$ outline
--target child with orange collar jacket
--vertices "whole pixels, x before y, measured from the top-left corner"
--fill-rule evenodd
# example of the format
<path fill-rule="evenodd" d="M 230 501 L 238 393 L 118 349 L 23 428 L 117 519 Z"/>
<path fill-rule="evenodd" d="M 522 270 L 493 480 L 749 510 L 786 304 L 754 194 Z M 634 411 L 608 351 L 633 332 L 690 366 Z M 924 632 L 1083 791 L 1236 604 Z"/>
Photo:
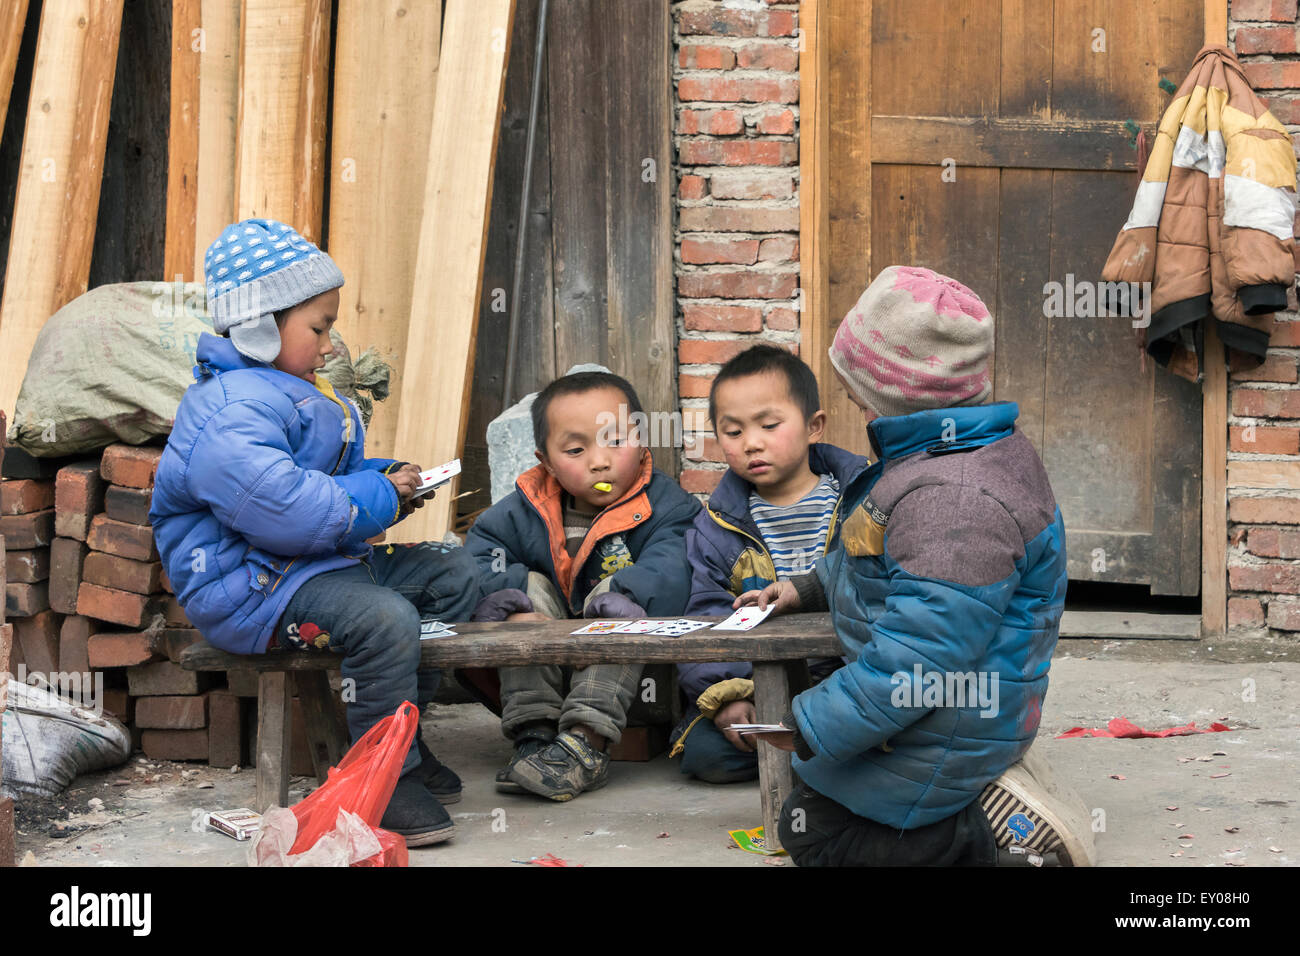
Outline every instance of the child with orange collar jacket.
<path fill-rule="evenodd" d="M 476 621 L 572 617 L 605 618 L 678 617 L 689 598 L 691 575 L 685 552 L 685 536 L 701 506 L 669 476 L 656 470 L 634 424 L 643 409 L 630 383 L 608 372 L 582 372 L 558 378 L 539 393 L 531 408 L 538 465 L 518 477 L 515 491 L 481 514 L 467 536 L 466 546 L 478 563 L 484 599 L 475 614 Z M 503 733 L 515 743 L 515 757 L 497 776 L 497 788 L 506 792 L 528 791 L 560 802 L 605 784 L 608 772 L 608 744 L 619 741 L 641 672 L 640 665 L 601 664 L 573 670 L 552 666 L 499 668 Z"/>

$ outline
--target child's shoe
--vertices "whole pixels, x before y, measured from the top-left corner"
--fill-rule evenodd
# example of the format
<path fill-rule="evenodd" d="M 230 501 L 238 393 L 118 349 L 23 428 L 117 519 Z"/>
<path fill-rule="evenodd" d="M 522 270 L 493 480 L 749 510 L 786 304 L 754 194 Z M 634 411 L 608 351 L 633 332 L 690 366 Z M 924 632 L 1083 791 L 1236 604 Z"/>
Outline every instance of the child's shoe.
<path fill-rule="evenodd" d="M 510 778 L 511 772 L 520 761 L 528 758 L 539 752 L 553 741 L 558 731 L 554 722 L 546 721 L 539 721 L 524 725 L 514 739 L 514 753 L 507 766 L 498 771 L 495 776 L 496 791 L 506 793 L 523 793 L 528 791 Z"/>
<path fill-rule="evenodd" d="M 552 743 L 533 755 L 516 763 L 509 773 L 509 778 L 529 792 L 560 802 L 571 800 L 581 792 L 598 789 L 608 782 L 609 755 L 592 748 L 581 735 L 566 732 L 558 735 Z"/>
<path fill-rule="evenodd" d="M 417 747 L 423 761 L 415 772 L 429 791 L 444 805 L 451 804 L 460 801 L 462 794 L 462 784 L 458 775 L 448 767 L 442 764 L 421 739 L 417 739 Z"/>
<path fill-rule="evenodd" d="M 988 818 L 999 852 L 998 864 L 1022 862 L 1036 867 L 1053 861 L 1062 866 L 1092 866 L 1094 861 L 1094 848 L 1090 816 L 1079 797 L 1059 782 L 1047 763 L 1032 748 L 995 781 L 986 787 L 978 799 Z"/>
<path fill-rule="evenodd" d="M 443 806 L 426 787 L 416 771 L 399 778 L 392 797 L 379 824 L 381 828 L 404 837 L 408 847 L 416 847 L 440 843 L 452 837 L 455 832 L 455 825 Z"/>

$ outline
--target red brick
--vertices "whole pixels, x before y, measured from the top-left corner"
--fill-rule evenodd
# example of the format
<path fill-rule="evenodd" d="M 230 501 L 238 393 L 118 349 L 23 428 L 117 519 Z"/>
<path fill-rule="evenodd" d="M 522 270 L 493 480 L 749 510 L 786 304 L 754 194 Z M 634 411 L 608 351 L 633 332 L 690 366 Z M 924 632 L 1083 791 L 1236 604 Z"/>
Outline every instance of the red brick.
<path fill-rule="evenodd" d="M 680 374 L 679 379 L 679 397 L 684 398 L 693 398 L 708 397 L 714 377 L 684 374 Z"/>
<path fill-rule="evenodd" d="M 149 513 L 152 495 L 151 489 L 138 489 L 112 485 L 105 490 L 104 511 L 110 519 L 130 524 L 150 526 Z"/>
<path fill-rule="evenodd" d="M 1295 356 L 1274 353 L 1267 356 L 1265 362 L 1256 368 L 1231 372 L 1231 378 L 1235 381 L 1247 381 L 1293 383 L 1297 382 L 1297 360 Z M 1295 66 L 1300 67 L 1300 62 L 1296 62 Z"/>
<path fill-rule="evenodd" d="M 1291 22 L 1297 18 L 1297 0 L 1231 0 L 1231 16 L 1236 22 L 1255 21 Z"/>
<path fill-rule="evenodd" d="M 767 112 L 758 117 L 757 124 L 757 131 L 764 135 L 789 135 L 795 133 L 795 119 L 793 111 L 789 109 L 779 111 Z"/>
<path fill-rule="evenodd" d="M 679 363 L 683 365 L 698 364 L 722 364 L 754 344 L 751 339 L 740 339 L 710 340 L 681 339 L 678 345 Z"/>
<path fill-rule="evenodd" d="M 141 736 L 141 748 L 149 759 L 180 761 L 198 760 L 207 761 L 209 752 L 208 732 L 205 728 L 195 730 L 144 730 Z M 137 722 L 139 705 L 137 703 Z"/>
<path fill-rule="evenodd" d="M 722 206 L 711 206 L 689 207 L 679 210 L 679 228 L 684 232 L 702 231 L 713 232 L 753 232 L 757 233 L 794 232 L 799 231 L 799 211 L 797 207 L 783 206 L 779 207 L 747 205 L 743 206 L 736 205 Z"/>
<path fill-rule="evenodd" d="M 74 538 L 82 541 L 86 539 L 93 516 L 103 510 L 105 497 L 105 484 L 99 472 L 99 461 L 69 464 L 60 469 L 55 481 L 56 534 L 62 537 Z"/>
<path fill-rule="evenodd" d="M 1228 599 L 1228 621 L 1229 627 L 1264 627 L 1264 613 L 1262 604 L 1258 599 L 1252 598 L 1233 597 Z"/>
<path fill-rule="evenodd" d="M 138 561 L 157 561 L 159 556 L 155 544 L 151 528 L 112 520 L 105 515 L 95 515 L 86 541 L 91 549 Z"/>
<path fill-rule="evenodd" d="M 755 306 L 721 305 L 686 302 L 682 304 L 685 329 L 696 331 L 758 332 L 762 327 L 762 317 L 759 308 Z"/>
<path fill-rule="evenodd" d="M 134 722 L 137 727 L 148 729 L 188 730 L 207 727 L 207 698 L 203 695 L 188 696 L 154 696 L 140 698 L 137 702 Z"/>
<path fill-rule="evenodd" d="M 59 652 L 59 633 L 62 617 L 49 609 L 33 616 L 13 621 L 14 639 L 21 647 L 24 662 L 29 671 L 48 675 L 58 670 Z"/>
<path fill-rule="evenodd" d="M 169 593 L 175 593 L 166 571 L 165 566 L 161 573 L 160 579 L 163 590 Z"/>
<path fill-rule="evenodd" d="M 1300 61 L 1275 61 L 1273 62 L 1249 62 L 1242 64 L 1247 79 L 1256 90 L 1293 89 L 1300 87 Z"/>
<path fill-rule="evenodd" d="M 799 249 L 798 239 L 793 237 L 776 237 L 762 240 L 758 255 L 758 260 L 766 262 L 785 262 L 798 261 Z"/>
<path fill-rule="evenodd" d="M 1300 453 L 1300 428 L 1290 428 L 1259 426 L 1231 426 L 1229 451 L 1246 453 L 1292 455 Z"/>
<path fill-rule="evenodd" d="M 720 170 L 711 176 L 710 187 L 711 195 L 716 199 L 758 200 L 769 199 L 788 199 L 794 195 L 794 179 L 790 172 L 782 170 Z"/>
<path fill-rule="evenodd" d="M 91 669 L 89 658 L 89 639 L 99 631 L 99 623 L 89 618 L 76 615 L 71 615 L 64 618 L 60 631 L 59 652 L 59 670 L 65 673 L 88 673 Z"/>
<path fill-rule="evenodd" d="M 54 506 L 54 482 L 28 479 L 0 481 L 0 515 L 18 515 L 41 511 Z"/>
<path fill-rule="evenodd" d="M 50 599 L 52 608 L 63 614 L 75 614 L 79 589 L 82 581 L 82 572 L 88 548 L 82 541 L 71 538 L 57 537 L 51 545 Z"/>
<path fill-rule="evenodd" d="M 752 69 L 791 72 L 798 70 L 798 50 L 788 42 L 769 42 L 755 41 L 739 45 L 735 50 L 735 65 L 742 69 Z"/>
<path fill-rule="evenodd" d="M 161 591 L 160 579 L 161 564 L 157 562 L 140 562 L 92 550 L 86 558 L 83 569 L 83 580 L 97 585 L 147 595 Z"/>
<path fill-rule="evenodd" d="M 678 61 L 679 66 L 684 69 L 728 70 L 735 66 L 737 60 L 736 53 L 728 47 L 708 44 L 684 44 L 679 48 Z"/>
<path fill-rule="evenodd" d="M 726 459 L 720 443 L 714 437 L 701 433 L 688 436 L 689 442 L 685 448 L 685 456 L 688 461 L 708 461 L 720 463 L 725 463 Z"/>
<path fill-rule="evenodd" d="M 194 695 L 207 689 L 211 682 L 212 675 L 208 672 L 187 671 L 172 661 L 164 660 L 158 662 L 129 667 L 127 673 L 129 691 L 133 697 L 183 695 Z"/>
<path fill-rule="evenodd" d="M 130 697 L 125 688 L 105 688 L 103 695 L 103 708 L 106 713 L 125 723 L 131 722 L 134 715 L 134 698 Z"/>
<path fill-rule="evenodd" d="M 167 627 L 160 632 L 154 640 L 154 649 L 171 661 L 179 663 L 182 654 L 186 649 L 202 640 L 201 636 L 196 629 L 189 627 Z"/>
<path fill-rule="evenodd" d="M 7 551 L 4 556 L 5 575 L 7 583 L 34 583 L 48 579 L 50 568 L 50 550 L 45 548 L 30 550 L 17 550 Z"/>
<path fill-rule="evenodd" d="M 1275 598 L 1269 602 L 1267 623 L 1269 627 L 1289 631 L 1300 631 L 1300 601 L 1288 598 Z"/>
<path fill-rule="evenodd" d="M 704 198 L 708 192 L 708 181 L 703 177 L 695 175 L 683 175 L 679 183 L 678 197 L 685 200 L 700 199 Z"/>
<path fill-rule="evenodd" d="M 726 469 L 714 470 L 688 469 L 682 469 L 680 480 L 681 487 L 690 494 L 711 494 L 726 473 Z"/>
<path fill-rule="evenodd" d="M 702 35 L 746 37 L 751 36 L 794 36 L 797 24 L 796 14 L 789 11 L 758 11 L 727 9 L 715 4 L 714 9 L 682 11 L 677 24 L 683 36 Z"/>
<path fill-rule="evenodd" d="M 162 448 L 156 447 L 115 444 L 105 449 L 101 463 L 101 473 L 105 481 L 114 484 L 137 488 L 150 488 L 153 484 L 158 461 L 162 453 Z"/>
<path fill-rule="evenodd" d="M 154 639 L 146 632 L 129 632 L 101 631 L 90 636 L 88 642 L 88 654 L 90 665 L 93 669 L 136 666 L 160 659 L 160 655 L 156 653 Z"/>
<path fill-rule="evenodd" d="M 690 273 L 678 277 L 678 294 L 684 298 L 757 298 L 788 299 L 793 295 L 797 282 L 797 276 L 793 273 L 776 273 L 744 271 Z"/>
<path fill-rule="evenodd" d="M 1277 348 L 1295 348 L 1300 347 L 1300 321 L 1275 319 L 1270 335 L 1270 346 Z M 1289 286 L 1289 291 L 1294 292 L 1294 288 Z"/>
<path fill-rule="evenodd" d="M 1292 54 L 1297 52 L 1296 31 L 1292 25 L 1278 27 L 1241 27 L 1237 29 L 1234 40 L 1234 50 L 1239 55 L 1264 54 Z"/>
<path fill-rule="evenodd" d="M 1229 517 L 1233 522 L 1260 523 L 1300 524 L 1300 498 L 1278 497 L 1268 497 L 1232 498 L 1229 503 Z"/>
<path fill-rule="evenodd" d="M 242 742 L 244 735 L 243 711 L 239 697 L 227 690 L 216 690 L 208 692 L 208 716 L 209 766 L 227 768 L 239 765 L 243 762 Z"/>
<path fill-rule="evenodd" d="M 77 613 L 86 616 L 134 628 L 143 628 L 160 609 L 160 602 L 156 603 L 148 596 L 120 590 L 107 588 L 83 581 L 78 592 Z"/>
<path fill-rule="evenodd" d="M 17 618 L 26 618 L 50 609 L 48 581 L 42 581 L 35 583 L 18 583 L 10 582 L 5 585 L 5 614 Z"/>
<path fill-rule="evenodd" d="M 0 516 L 0 536 L 4 537 L 8 549 L 21 550 L 47 547 L 54 536 L 54 508 L 26 514 Z"/>
<path fill-rule="evenodd" d="M 705 239 L 689 238 L 681 240 L 681 257 L 683 262 L 693 264 L 734 264 L 751 265 L 757 260 L 759 249 L 759 241 L 754 239 Z"/>
<path fill-rule="evenodd" d="M 750 165 L 773 166 L 793 166 L 798 160 L 798 146 L 792 141 L 748 139 L 741 140 L 687 139 L 679 143 L 679 162 L 683 165 L 711 165 L 743 166 Z"/>
<path fill-rule="evenodd" d="M 3 429 L 0 429 L 0 475 L 5 479 L 27 479 L 52 480 L 58 467 L 57 461 L 53 459 L 36 457 L 21 447 L 5 444 Z M 4 419 L 0 419 L 1 426 Z"/>
<path fill-rule="evenodd" d="M 169 593 L 162 599 L 165 622 L 169 627 L 181 627 L 192 628 L 193 625 L 188 618 L 176 597 Z"/>
<path fill-rule="evenodd" d="M 771 330 L 786 331 L 794 331 L 800 328 L 799 313 L 791 307 L 780 306 L 769 309 L 765 317 L 766 327 Z"/>
<path fill-rule="evenodd" d="M 1267 418 L 1300 419 L 1300 390 L 1268 390 L 1244 388 L 1237 388 L 1232 391 L 1232 411 L 1234 415 Z"/>
<path fill-rule="evenodd" d="M 14 646 L 15 640 L 12 623 L 0 624 L 0 673 L 12 672 L 16 670 L 16 655 L 20 653 Z M 4 710 L 1 705 L 0 710 Z"/>
<path fill-rule="evenodd" d="M 678 96 L 681 101 L 768 103 L 797 103 L 799 98 L 799 80 L 796 76 L 782 77 L 765 76 L 751 77 L 740 77 L 729 75 L 701 74 L 685 76 L 679 79 L 677 87 Z"/>
<path fill-rule="evenodd" d="M 1250 552 L 1262 557 L 1277 557 L 1291 559 L 1300 558 L 1300 529 L 1274 528 L 1255 528 L 1250 530 L 1247 548 Z"/>
<path fill-rule="evenodd" d="M 722 109 L 718 110 L 682 110 L 679 115 L 678 132 L 683 135 L 693 135 L 702 133 L 712 135 L 732 135 L 740 133 L 743 128 L 743 122 L 739 113 L 733 109 Z"/>
<path fill-rule="evenodd" d="M 1268 592 L 1294 594 L 1300 593 L 1300 564 L 1278 564 L 1274 563 L 1249 566 L 1229 566 L 1229 585 L 1232 590 L 1239 591 Z"/>

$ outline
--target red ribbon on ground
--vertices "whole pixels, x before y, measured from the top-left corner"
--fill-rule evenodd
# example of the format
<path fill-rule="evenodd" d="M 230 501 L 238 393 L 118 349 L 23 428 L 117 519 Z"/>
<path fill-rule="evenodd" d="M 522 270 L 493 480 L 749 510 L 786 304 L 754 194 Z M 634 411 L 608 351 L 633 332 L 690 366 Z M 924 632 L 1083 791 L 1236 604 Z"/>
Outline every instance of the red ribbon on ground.
<path fill-rule="evenodd" d="M 1216 722 L 1211 723 L 1208 728 L 1197 728 L 1194 722 L 1182 726 L 1153 731 L 1138 726 L 1124 717 L 1110 720 L 1106 729 L 1088 729 L 1081 727 L 1075 727 L 1059 735 L 1055 739 L 1087 737 L 1104 737 L 1130 739 L 1137 738 L 1160 738 L 1229 731 L 1230 727 L 1224 724 Z"/>

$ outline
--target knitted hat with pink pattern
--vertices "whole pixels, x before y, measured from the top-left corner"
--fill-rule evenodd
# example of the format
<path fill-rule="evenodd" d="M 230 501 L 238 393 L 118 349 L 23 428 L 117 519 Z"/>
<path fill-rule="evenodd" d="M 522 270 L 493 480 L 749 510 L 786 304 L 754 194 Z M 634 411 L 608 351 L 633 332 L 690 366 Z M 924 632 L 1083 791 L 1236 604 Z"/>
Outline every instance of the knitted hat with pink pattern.
<path fill-rule="evenodd" d="M 982 404 L 992 392 L 988 363 L 994 347 L 993 318 L 980 298 L 963 284 L 925 268 L 891 265 L 876 277 L 841 323 L 829 351 L 830 360 L 859 400 L 883 416 L 897 416 L 928 409 Z"/>

